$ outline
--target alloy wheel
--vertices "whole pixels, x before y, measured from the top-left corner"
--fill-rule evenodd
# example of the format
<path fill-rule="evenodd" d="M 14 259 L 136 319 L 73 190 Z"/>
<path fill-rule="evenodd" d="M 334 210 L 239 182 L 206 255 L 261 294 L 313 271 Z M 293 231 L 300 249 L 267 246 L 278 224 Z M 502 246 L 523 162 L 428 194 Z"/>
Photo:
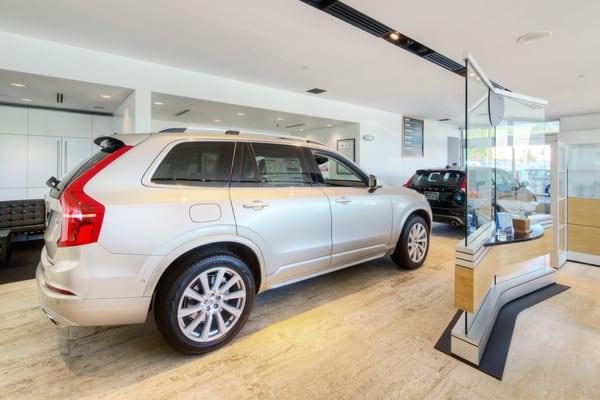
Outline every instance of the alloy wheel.
<path fill-rule="evenodd" d="M 246 301 L 246 288 L 242 277 L 233 269 L 226 267 L 216 267 L 204 271 L 191 281 L 182 294 L 177 311 L 177 318 L 180 330 L 188 338 L 196 342 L 207 342 L 222 338 L 228 333 L 239 320 L 243 312 Z"/>
<path fill-rule="evenodd" d="M 421 262 L 425 256 L 427 249 L 427 243 L 428 239 L 426 227 L 422 223 L 416 222 L 411 228 L 409 232 L 408 241 L 408 252 L 410 260 L 416 263 Z"/>

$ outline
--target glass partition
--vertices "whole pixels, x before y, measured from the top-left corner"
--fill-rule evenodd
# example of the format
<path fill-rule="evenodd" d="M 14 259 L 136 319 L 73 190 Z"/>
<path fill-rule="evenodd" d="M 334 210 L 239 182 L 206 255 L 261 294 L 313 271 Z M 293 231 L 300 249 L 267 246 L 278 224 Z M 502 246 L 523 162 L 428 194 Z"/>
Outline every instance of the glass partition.
<path fill-rule="evenodd" d="M 495 222 L 497 229 L 506 229 L 508 235 L 512 226 L 512 218 L 524 218 L 539 214 L 550 214 L 551 148 L 546 142 L 546 132 L 556 130 L 556 121 L 545 123 L 545 105 L 533 99 L 502 90 L 494 90 L 491 83 L 470 60 L 467 60 L 465 138 L 465 165 L 467 182 L 466 195 L 467 208 L 466 245 L 476 239 L 478 230 Z"/>

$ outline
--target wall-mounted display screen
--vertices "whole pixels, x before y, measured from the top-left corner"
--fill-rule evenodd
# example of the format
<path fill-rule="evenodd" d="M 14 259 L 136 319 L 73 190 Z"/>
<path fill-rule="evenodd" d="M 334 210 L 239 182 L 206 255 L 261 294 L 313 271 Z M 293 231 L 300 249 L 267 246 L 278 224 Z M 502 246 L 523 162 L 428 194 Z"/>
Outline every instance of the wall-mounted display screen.
<path fill-rule="evenodd" d="M 406 157 L 424 157 L 424 122 L 425 121 L 408 117 L 403 117 L 403 125 L 402 129 L 403 135 L 403 149 L 402 154 Z"/>

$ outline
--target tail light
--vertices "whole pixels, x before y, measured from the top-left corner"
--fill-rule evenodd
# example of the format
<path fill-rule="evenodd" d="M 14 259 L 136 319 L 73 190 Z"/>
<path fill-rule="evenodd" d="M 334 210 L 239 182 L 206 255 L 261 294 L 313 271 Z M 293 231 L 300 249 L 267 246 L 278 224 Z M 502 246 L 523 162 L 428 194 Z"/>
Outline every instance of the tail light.
<path fill-rule="evenodd" d="M 461 191 L 466 193 L 467 185 L 467 180 L 465 176 L 464 175 L 461 179 L 460 186 L 459 188 Z"/>
<path fill-rule="evenodd" d="M 123 146 L 97 162 L 67 186 L 63 191 L 60 197 L 60 201 L 62 210 L 61 236 L 57 244 L 58 247 L 64 247 L 77 246 L 96 242 L 99 236 L 105 211 L 104 206 L 84 192 L 84 186 L 98 173 L 116 159 L 133 147 L 129 146 Z"/>
<path fill-rule="evenodd" d="M 403 186 L 403 187 L 410 188 L 412 187 L 412 184 L 415 178 L 415 175 L 413 175 Z"/>

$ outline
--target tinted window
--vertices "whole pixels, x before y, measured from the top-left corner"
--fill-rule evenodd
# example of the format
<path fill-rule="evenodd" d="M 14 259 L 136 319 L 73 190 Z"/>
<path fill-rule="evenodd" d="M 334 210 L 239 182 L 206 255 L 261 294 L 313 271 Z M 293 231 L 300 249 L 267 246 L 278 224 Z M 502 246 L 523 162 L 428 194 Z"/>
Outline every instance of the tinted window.
<path fill-rule="evenodd" d="M 427 171 L 423 172 L 417 172 L 412 182 L 411 188 L 420 189 L 436 186 L 454 187 L 460 184 L 462 173 L 455 171 Z"/>
<path fill-rule="evenodd" d="M 194 184 L 229 183 L 234 147 L 234 142 L 189 142 L 179 144 L 173 147 L 169 153 L 162 161 L 152 178 L 152 182 L 163 183 L 178 183 L 194 185 Z"/>
<path fill-rule="evenodd" d="M 249 185 L 254 186 L 258 185 L 258 173 L 253 151 L 248 143 L 238 142 L 236 146 L 234 168 L 232 175 L 232 182 L 247 186 Z"/>
<path fill-rule="evenodd" d="M 260 184 L 287 185 L 302 185 L 311 183 L 310 174 L 305 164 L 302 153 L 300 148 L 296 146 L 260 143 L 256 143 L 252 145 L 254 152 L 254 157 L 258 171 Z"/>
<path fill-rule="evenodd" d="M 110 154 L 111 151 L 101 150 L 94 154 L 89 158 L 81 163 L 66 174 L 60 181 L 56 187 L 51 189 L 50 194 L 53 198 L 58 198 L 60 194 L 68 184 L 76 179 L 98 162 L 100 161 Z"/>
<path fill-rule="evenodd" d="M 348 164 L 341 160 L 327 153 L 317 151 L 313 151 L 314 157 L 326 185 L 331 186 L 366 186 L 367 184 L 364 178 Z"/>

